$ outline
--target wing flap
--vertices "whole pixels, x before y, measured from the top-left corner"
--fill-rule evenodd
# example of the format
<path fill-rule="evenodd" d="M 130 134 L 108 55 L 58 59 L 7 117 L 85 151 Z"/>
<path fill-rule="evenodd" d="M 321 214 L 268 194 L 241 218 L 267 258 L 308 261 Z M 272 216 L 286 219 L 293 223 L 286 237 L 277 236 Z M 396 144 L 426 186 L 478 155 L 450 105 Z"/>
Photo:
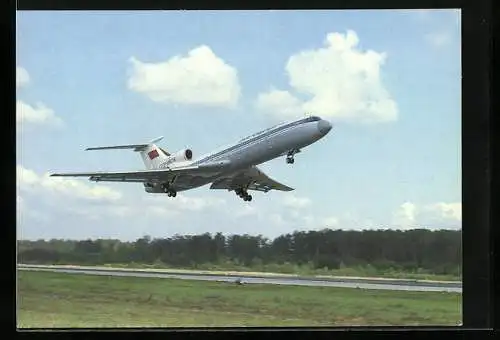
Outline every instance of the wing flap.
<path fill-rule="evenodd" d="M 276 181 L 277 180 L 272 179 L 256 167 L 254 167 L 242 172 L 238 173 L 231 176 L 220 179 L 213 182 L 210 189 L 219 189 L 234 190 L 244 186 L 249 190 L 267 192 L 271 190 L 286 191 L 292 191 L 294 189 Z"/>
<path fill-rule="evenodd" d="M 284 191 L 293 191 L 294 189 L 276 181 L 272 179 L 267 176 L 264 176 L 267 178 L 263 178 L 263 179 L 251 184 L 249 187 L 250 190 L 262 191 L 267 192 L 271 190 Z"/>

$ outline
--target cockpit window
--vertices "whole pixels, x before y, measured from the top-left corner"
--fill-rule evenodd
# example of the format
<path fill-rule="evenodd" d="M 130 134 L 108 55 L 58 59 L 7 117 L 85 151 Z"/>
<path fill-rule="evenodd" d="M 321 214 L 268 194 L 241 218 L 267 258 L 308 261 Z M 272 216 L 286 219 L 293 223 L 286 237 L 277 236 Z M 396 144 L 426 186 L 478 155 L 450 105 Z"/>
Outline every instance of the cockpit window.
<path fill-rule="evenodd" d="M 312 122 L 322 120 L 317 116 L 311 116 L 307 118 L 306 121 L 307 122 Z"/>

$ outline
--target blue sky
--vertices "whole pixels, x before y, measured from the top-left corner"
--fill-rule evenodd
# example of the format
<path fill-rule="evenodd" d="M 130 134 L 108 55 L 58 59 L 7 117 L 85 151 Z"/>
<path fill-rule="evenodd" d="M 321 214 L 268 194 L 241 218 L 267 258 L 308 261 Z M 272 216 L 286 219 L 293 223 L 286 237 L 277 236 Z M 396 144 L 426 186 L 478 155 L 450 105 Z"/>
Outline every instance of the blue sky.
<path fill-rule="evenodd" d="M 21 12 L 17 13 L 17 66 L 18 238 L 69 238 L 106 237 L 133 239 L 146 234 L 154 237 L 209 232 L 262 234 L 271 237 L 297 230 L 332 228 L 352 229 L 373 228 L 459 228 L 461 224 L 461 63 L 460 12 L 456 10 L 385 11 L 263 11 Z M 291 167 L 280 158 L 260 166 L 269 176 L 296 189 L 292 192 L 255 193 L 253 202 L 244 202 L 232 193 L 208 190 L 208 186 L 180 194 L 175 198 L 146 194 L 140 184 L 96 184 L 83 179 L 47 179 L 47 172 L 91 170 L 131 170 L 144 168 L 138 155 L 129 151 L 83 152 L 87 146 L 139 143 L 164 135 L 161 146 L 171 151 L 191 147 L 195 157 L 276 123 L 302 116 L 307 110 L 333 122 L 334 128 L 326 138 L 304 150 Z"/>

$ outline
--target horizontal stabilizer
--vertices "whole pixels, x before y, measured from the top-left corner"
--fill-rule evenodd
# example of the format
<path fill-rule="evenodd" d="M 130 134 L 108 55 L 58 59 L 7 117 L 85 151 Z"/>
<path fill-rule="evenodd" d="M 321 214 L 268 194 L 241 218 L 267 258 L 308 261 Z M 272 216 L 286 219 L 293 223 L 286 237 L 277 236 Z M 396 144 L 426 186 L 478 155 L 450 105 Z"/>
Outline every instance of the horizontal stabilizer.
<path fill-rule="evenodd" d="M 148 144 L 132 144 L 130 145 L 122 145 L 110 146 L 96 147 L 92 147 L 85 149 L 86 151 L 97 150 L 103 150 L 122 149 L 135 149 L 132 151 L 140 151 L 148 146 Z"/>
<path fill-rule="evenodd" d="M 132 149 L 136 152 L 141 151 L 148 147 L 150 145 L 163 139 L 163 136 L 155 139 L 154 139 L 148 143 L 140 144 L 119 145 L 111 146 L 91 147 L 85 149 L 86 151 L 97 150 L 103 150 L 124 149 Z"/>

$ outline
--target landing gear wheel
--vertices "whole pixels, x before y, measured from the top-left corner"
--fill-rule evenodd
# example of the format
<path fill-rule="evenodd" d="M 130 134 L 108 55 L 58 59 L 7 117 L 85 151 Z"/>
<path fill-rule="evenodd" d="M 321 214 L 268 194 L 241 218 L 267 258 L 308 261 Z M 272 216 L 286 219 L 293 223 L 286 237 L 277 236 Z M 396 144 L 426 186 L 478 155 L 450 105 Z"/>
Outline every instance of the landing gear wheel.
<path fill-rule="evenodd" d="M 299 152 L 301 151 L 299 150 L 292 150 L 288 152 L 287 155 L 286 159 L 286 163 L 291 164 L 295 163 L 294 162 L 294 155 Z"/>
<path fill-rule="evenodd" d="M 177 194 L 175 190 L 171 189 L 168 185 L 163 184 L 161 187 L 164 192 L 170 197 L 176 197 L 176 193 Z"/>
<path fill-rule="evenodd" d="M 243 199 L 245 201 L 250 201 L 252 200 L 252 196 L 248 194 L 246 190 L 242 189 L 236 189 L 235 191 L 236 195 Z"/>

